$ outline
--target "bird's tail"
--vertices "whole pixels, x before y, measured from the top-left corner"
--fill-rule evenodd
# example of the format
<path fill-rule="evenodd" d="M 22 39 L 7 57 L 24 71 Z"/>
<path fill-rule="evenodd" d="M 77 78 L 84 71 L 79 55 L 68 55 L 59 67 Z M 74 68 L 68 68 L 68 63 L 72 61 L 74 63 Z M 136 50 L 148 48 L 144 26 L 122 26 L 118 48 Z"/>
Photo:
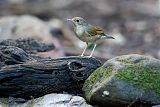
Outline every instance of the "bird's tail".
<path fill-rule="evenodd" d="M 115 38 L 107 34 L 106 33 L 103 37 L 102 35 L 102 38 L 107 39 L 115 39 Z"/>

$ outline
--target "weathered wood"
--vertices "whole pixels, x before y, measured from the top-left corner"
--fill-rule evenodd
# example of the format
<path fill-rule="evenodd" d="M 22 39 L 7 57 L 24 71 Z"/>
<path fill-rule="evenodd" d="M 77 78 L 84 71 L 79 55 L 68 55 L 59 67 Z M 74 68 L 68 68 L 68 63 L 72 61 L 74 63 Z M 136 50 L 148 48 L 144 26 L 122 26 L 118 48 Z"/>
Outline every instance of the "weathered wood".
<path fill-rule="evenodd" d="M 31 38 L 27 38 L 29 39 L 10 39 L 4 40 L 0 42 L 0 46 L 3 46 L 1 45 L 6 46 L 13 46 L 18 47 L 24 50 L 29 53 L 33 53 L 31 54 L 38 52 L 43 52 L 51 50 L 55 48 L 54 44 L 46 44 Z"/>
<path fill-rule="evenodd" d="M 100 61 L 99 61 L 94 58 L 80 57 L 79 56 L 75 57 L 67 57 L 55 59 L 36 59 L 28 54 L 22 49 L 14 46 L 5 46 L 0 45 L 0 62 L 1 60 L 0 66 L 1 64 L 0 73 L 0 96 L 3 97 L 7 97 L 11 96 L 13 97 L 30 98 L 31 96 L 36 97 L 38 97 L 49 93 L 56 92 L 62 93 L 63 91 L 71 93 L 82 93 L 81 89 L 84 82 L 87 78 L 97 67 L 101 66 L 101 65 Z"/>
<path fill-rule="evenodd" d="M 20 64 L 30 60 L 32 60 L 34 59 L 30 57 L 23 49 L 13 46 L 5 46 L 1 45 L 3 46 L 0 45 L 0 67 L 7 65 L 9 65 Z"/>

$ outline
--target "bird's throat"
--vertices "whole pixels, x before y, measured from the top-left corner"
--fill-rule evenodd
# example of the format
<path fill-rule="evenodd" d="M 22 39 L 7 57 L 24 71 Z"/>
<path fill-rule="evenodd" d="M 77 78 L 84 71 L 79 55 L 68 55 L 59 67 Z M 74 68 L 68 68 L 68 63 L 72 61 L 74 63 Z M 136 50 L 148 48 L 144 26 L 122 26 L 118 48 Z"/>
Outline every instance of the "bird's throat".
<path fill-rule="evenodd" d="M 84 32 L 85 32 L 85 28 L 82 26 L 76 26 L 75 28 L 75 32 L 79 38 L 80 37 L 83 36 Z"/>

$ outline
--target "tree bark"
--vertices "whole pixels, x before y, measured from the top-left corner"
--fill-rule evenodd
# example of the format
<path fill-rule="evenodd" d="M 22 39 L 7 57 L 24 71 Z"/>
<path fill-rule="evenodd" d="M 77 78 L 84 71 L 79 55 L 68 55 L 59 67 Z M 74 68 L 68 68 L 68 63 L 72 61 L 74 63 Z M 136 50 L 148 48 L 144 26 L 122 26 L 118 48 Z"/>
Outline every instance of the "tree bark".
<path fill-rule="evenodd" d="M 46 59 L 36 58 L 36 59 L 22 49 L 14 46 L 10 46 L 0 45 L 0 62 L 1 60 L 0 67 L 0 96 L 3 97 L 8 97 L 10 96 L 15 97 L 19 97 L 29 99 L 31 96 L 36 97 L 42 96 L 46 94 L 55 92 L 59 93 L 66 92 L 74 94 L 81 94 L 82 92 L 81 88 L 82 88 L 84 82 L 87 78 L 97 67 L 101 66 L 101 62 L 94 58 L 93 58 L 74 56 L 76 57 L 67 57 L 55 59 Z"/>

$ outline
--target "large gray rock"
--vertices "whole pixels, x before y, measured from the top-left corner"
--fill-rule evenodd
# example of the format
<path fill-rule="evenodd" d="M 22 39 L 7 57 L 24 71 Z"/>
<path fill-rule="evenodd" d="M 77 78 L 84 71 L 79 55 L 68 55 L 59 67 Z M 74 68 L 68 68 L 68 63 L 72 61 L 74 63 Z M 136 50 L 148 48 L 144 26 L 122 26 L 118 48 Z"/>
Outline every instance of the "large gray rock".
<path fill-rule="evenodd" d="M 15 100 L 19 101 L 17 100 L 19 99 L 2 99 L 1 97 L 0 102 L 0 107 L 92 107 L 92 106 L 87 104 L 84 98 L 83 98 L 79 96 L 74 96 L 67 94 L 50 94 L 46 95 L 42 97 L 36 99 L 30 100 L 25 103 L 21 104 L 16 103 Z M 21 100 L 20 98 L 19 100 Z"/>
<path fill-rule="evenodd" d="M 51 34 L 50 31 L 45 23 L 41 20 L 33 16 L 27 15 L 24 15 L 20 16 L 5 16 L 0 18 L 0 35 L 1 39 L 9 39 L 13 38 L 11 39 L 17 38 L 15 39 L 20 38 L 35 38 L 41 40 L 46 41 L 51 43 L 53 39 Z"/>
<path fill-rule="evenodd" d="M 24 15 L 20 16 L 5 16 L 0 18 L 0 36 L 1 40 L 6 39 L 10 39 L 27 38 L 33 38 L 37 40 L 41 41 L 47 44 L 54 44 L 55 46 L 55 50 L 51 50 L 50 53 L 39 53 L 40 56 L 47 56 L 55 58 L 56 57 L 64 56 L 64 53 L 62 45 L 58 39 L 52 35 L 51 30 L 53 30 L 47 24 L 47 23 L 41 20 L 36 17 L 28 15 Z"/>
<path fill-rule="evenodd" d="M 133 54 L 131 55 L 127 55 L 119 56 L 109 60 L 101 67 L 94 71 L 86 81 L 83 87 L 83 91 L 85 92 L 86 99 L 91 102 L 102 104 L 111 104 L 111 105 L 115 104 L 119 105 L 120 104 L 129 104 L 138 100 L 142 103 L 155 104 L 160 104 L 160 60 L 158 60 L 154 58 L 141 55 Z"/>

